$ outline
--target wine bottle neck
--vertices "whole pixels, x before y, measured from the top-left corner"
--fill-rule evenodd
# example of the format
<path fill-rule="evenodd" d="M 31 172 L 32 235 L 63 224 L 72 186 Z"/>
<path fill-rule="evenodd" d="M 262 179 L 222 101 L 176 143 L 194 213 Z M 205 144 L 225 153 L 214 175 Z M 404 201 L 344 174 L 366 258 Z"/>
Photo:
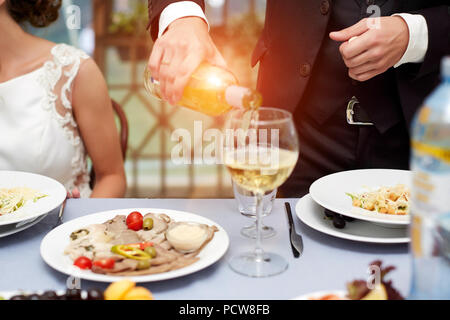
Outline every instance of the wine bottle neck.
<path fill-rule="evenodd" d="M 225 92 L 225 99 L 227 104 L 235 108 L 243 108 L 247 109 L 259 107 L 261 100 L 259 93 L 255 92 L 251 89 L 239 86 L 233 85 L 227 88 Z"/>

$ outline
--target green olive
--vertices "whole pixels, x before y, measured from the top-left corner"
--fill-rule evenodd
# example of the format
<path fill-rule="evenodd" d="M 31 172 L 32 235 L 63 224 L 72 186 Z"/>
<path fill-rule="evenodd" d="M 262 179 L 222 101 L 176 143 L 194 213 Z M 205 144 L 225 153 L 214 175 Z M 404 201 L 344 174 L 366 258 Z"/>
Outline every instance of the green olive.
<path fill-rule="evenodd" d="M 150 260 L 151 259 L 146 259 L 148 260 L 141 260 L 138 262 L 137 269 L 140 270 L 149 269 L 151 265 Z"/>
<path fill-rule="evenodd" d="M 152 218 L 145 218 L 143 222 L 143 229 L 145 230 L 149 230 L 153 229 L 153 226 L 154 222 Z"/>
<path fill-rule="evenodd" d="M 157 254 L 156 250 L 155 248 L 150 246 L 151 247 L 146 247 L 144 251 L 152 257 L 150 258 L 155 258 Z"/>

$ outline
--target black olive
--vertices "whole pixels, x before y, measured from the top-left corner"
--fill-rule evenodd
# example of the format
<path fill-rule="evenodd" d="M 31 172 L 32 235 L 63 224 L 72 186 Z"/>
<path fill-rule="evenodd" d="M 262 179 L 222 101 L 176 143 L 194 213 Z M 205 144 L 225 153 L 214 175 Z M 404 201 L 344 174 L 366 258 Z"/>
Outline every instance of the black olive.
<path fill-rule="evenodd" d="M 67 289 L 65 295 L 67 300 L 81 300 L 81 290 L 79 289 Z"/>
<path fill-rule="evenodd" d="M 44 300 L 58 300 L 58 296 L 56 292 L 54 291 L 48 291 L 44 292 L 41 296 L 41 299 Z"/>
<path fill-rule="evenodd" d="M 335 215 L 335 213 L 334 212 L 327 209 L 325 209 L 324 212 L 325 216 L 328 218 L 332 219 Z"/>
<path fill-rule="evenodd" d="M 28 296 L 28 300 L 41 300 L 40 296 L 37 294 L 32 294 Z"/>
<path fill-rule="evenodd" d="M 104 299 L 103 292 L 101 290 L 97 289 L 92 289 L 88 291 L 87 301 L 88 300 L 102 300 Z"/>
<path fill-rule="evenodd" d="M 16 295 L 12 297 L 11 296 L 10 300 L 28 300 L 28 296 L 24 295 Z"/>
<path fill-rule="evenodd" d="M 66 294 L 64 293 L 65 294 L 57 295 L 59 296 L 55 299 L 58 300 L 62 300 L 60 301 L 68 300 Z"/>
<path fill-rule="evenodd" d="M 345 227 L 345 223 L 346 224 L 344 219 L 338 215 L 336 215 L 333 219 L 333 224 L 335 228 L 339 229 L 343 229 Z"/>
<path fill-rule="evenodd" d="M 343 215 L 344 216 L 342 216 L 345 221 L 349 222 L 353 222 L 355 219 L 351 217 Z"/>

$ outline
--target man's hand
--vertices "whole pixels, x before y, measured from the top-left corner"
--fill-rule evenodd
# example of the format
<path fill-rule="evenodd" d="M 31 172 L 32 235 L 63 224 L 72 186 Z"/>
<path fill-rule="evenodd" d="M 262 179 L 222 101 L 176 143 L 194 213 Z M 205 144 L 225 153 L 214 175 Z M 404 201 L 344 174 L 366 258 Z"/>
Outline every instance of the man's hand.
<path fill-rule="evenodd" d="M 202 62 L 206 60 L 212 64 L 222 67 L 226 67 L 226 63 L 214 44 L 209 34 L 207 25 L 203 19 L 196 17 L 185 17 L 172 22 L 165 33 L 155 42 L 149 61 L 149 66 L 153 77 L 160 82 L 162 98 L 172 104 L 175 104 L 180 101 L 185 87 L 191 75 L 199 65 Z"/>
<path fill-rule="evenodd" d="M 387 17 L 363 19 L 355 25 L 337 32 L 330 32 L 330 38 L 336 41 L 344 42 L 340 47 L 340 51 L 344 61 L 349 70 L 349 76 L 354 79 L 360 81 L 366 81 L 386 71 L 400 61 L 406 50 L 409 42 L 409 30 L 405 21 L 401 17 L 395 16 Z M 379 28 L 370 28 L 371 24 L 371 19 L 380 19 Z"/>

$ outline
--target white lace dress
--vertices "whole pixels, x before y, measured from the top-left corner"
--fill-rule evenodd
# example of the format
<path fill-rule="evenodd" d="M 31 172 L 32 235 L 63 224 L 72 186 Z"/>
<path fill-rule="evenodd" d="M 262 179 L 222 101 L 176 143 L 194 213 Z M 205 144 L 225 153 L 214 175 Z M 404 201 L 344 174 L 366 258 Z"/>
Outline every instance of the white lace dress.
<path fill-rule="evenodd" d="M 73 116 L 71 98 L 73 82 L 83 61 L 89 58 L 85 53 L 73 47 L 63 44 L 53 46 L 49 59 L 38 69 L 0 84 L 0 170 L 10 170 L 31 172 L 49 176 L 61 182 L 69 191 L 77 187 L 80 191 L 82 197 L 89 197 L 91 191 L 89 187 L 89 174 L 87 164 L 87 155 L 76 123 Z"/>

